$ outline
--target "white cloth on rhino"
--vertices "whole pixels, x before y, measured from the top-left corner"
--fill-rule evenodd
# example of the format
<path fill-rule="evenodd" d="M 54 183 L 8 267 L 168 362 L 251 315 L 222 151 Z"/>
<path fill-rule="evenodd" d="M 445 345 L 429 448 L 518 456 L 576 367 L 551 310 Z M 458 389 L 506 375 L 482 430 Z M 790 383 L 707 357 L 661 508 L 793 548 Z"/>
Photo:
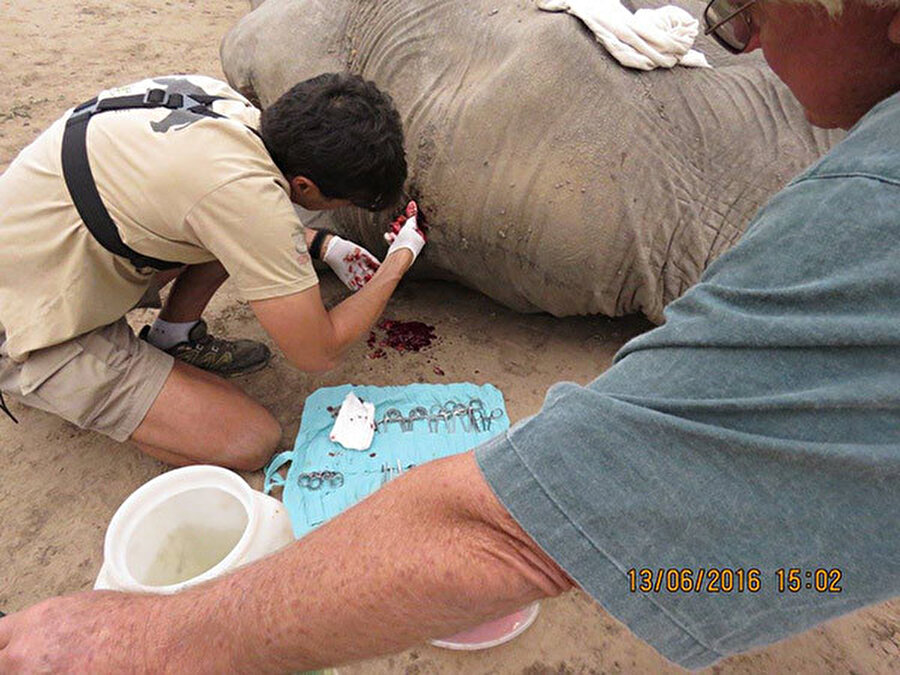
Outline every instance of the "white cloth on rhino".
<path fill-rule="evenodd" d="M 618 62 L 627 67 L 649 71 L 658 68 L 671 68 L 677 65 L 696 67 L 711 67 L 706 58 L 701 52 L 692 48 L 699 29 L 698 21 L 683 9 L 670 5 L 654 9 L 640 9 L 633 14 L 617 0 L 541 0 L 538 4 L 539 9 L 552 12 L 565 11 L 580 19 L 594 34 L 597 39 Z"/>

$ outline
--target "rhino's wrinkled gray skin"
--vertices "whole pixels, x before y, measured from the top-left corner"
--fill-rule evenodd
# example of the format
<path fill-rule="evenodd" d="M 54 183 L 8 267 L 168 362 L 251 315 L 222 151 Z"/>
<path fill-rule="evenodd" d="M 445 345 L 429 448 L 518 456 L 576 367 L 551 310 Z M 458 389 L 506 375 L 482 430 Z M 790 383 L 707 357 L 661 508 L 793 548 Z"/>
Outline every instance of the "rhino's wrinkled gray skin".
<path fill-rule="evenodd" d="M 296 82 L 323 72 L 347 69 L 372 80 L 392 95 L 404 121 L 410 170 L 408 190 L 429 217 L 430 241 L 416 269 L 432 276 L 456 279 L 519 311 L 545 310 L 556 315 L 643 312 L 653 321 L 662 321 L 662 307 L 696 282 L 707 264 L 735 242 L 758 207 L 840 135 L 812 129 L 787 89 L 779 83 L 758 54 L 735 58 L 702 36 L 697 44 L 715 66 L 713 70 L 680 68 L 645 73 L 626 70 L 613 61 L 573 16 L 539 11 L 533 1 L 521 0 L 268 0 L 252 3 L 253 10 L 224 39 L 221 52 L 224 69 L 232 85 L 266 105 Z M 336 228 L 377 252 L 385 250 L 381 235 L 388 218 L 348 209 L 332 214 Z M 689 0 L 680 4 L 698 17 L 703 5 Z"/>

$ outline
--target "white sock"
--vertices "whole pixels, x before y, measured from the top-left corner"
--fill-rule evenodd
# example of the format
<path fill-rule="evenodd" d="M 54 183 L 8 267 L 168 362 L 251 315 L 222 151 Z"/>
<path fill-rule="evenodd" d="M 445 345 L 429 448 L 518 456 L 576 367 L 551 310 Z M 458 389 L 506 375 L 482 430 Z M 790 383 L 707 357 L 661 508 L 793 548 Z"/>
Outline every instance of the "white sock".
<path fill-rule="evenodd" d="M 157 318 L 151 327 L 147 337 L 148 342 L 160 349 L 165 350 L 179 343 L 188 341 L 189 331 L 200 321 L 198 320 L 187 322 L 168 322 Z"/>

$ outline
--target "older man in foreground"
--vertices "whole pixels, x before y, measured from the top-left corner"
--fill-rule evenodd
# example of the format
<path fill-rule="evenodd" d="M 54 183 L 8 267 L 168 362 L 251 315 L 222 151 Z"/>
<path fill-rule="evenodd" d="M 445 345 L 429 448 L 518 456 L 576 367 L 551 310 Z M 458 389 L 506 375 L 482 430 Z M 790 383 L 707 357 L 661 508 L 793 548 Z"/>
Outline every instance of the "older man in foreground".
<path fill-rule="evenodd" d="M 696 668 L 900 593 L 900 225 L 900 1 L 820 0 L 796 2 L 713 0 L 705 18 L 719 40 L 737 52 L 759 48 L 819 126 L 853 127 L 845 141 L 779 193 L 758 215 L 739 244 L 710 267 L 699 284 L 668 308 L 667 324 L 625 345 L 612 369 L 586 387 L 563 383 L 551 389 L 542 412 L 471 453 L 419 467 L 286 550 L 210 584 L 170 597 L 88 593 L 50 600 L 0 621 L 0 672 L 71 671 L 297 671 L 386 653 L 496 617 L 534 600 L 578 585 L 670 660 Z"/>

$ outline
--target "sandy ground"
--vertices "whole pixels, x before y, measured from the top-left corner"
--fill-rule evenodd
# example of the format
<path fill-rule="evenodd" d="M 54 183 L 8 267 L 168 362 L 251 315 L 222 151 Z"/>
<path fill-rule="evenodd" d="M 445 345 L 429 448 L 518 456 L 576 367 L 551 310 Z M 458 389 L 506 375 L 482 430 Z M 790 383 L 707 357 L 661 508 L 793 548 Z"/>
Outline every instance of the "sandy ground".
<path fill-rule="evenodd" d="M 114 0 L 37 2 L 33 0 L 1 0 L 0 5 L 0 170 L 4 170 L 20 150 L 67 107 L 92 97 L 100 88 L 160 74 L 192 71 L 221 77 L 217 47 L 222 34 L 248 9 L 244 1 L 200 0 Z M 298 427 L 303 398 L 316 387 L 351 382 L 383 385 L 416 382 L 489 381 L 504 390 L 512 420 L 537 412 L 547 387 L 559 380 L 586 382 L 607 368 L 614 353 L 625 340 L 650 326 L 640 319 L 581 318 L 560 320 L 545 316 L 519 316 L 462 287 L 441 283 L 405 282 L 385 315 L 406 320 L 424 320 L 435 325 L 441 341 L 427 353 L 368 360 L 364 344 L 356 348 L 342 367 L 322 377 L 297 373 L 279 356 L 271 367 L 238 382 L 269 407 L 285 426 L 284 447 L 289 447 Z M 105 526 L 126 495 L 167 468 L 138 452 L 14 403 L 20 426 L 0 418 L 0 532 L 0 610 L 15 611 L 48 596 L 89 589 L 100 567 Z M 342 668 L 342 673 L 530 673 L 674 672 L 678 671 L 585 596 L 574 591 L 544 604 L 536 624 L 513 643 L 481 653 L 455 653 L 423 646 L 398 655 Z M 858 612 L 754 653 L 733 657 L 710 670 L 717 673 L 900 673 L 900 600 Z M 226 287 L 213 301 L 208 316 L 212 329 L 223 334 L 266 339 L 250 311 Z M 322 283 L 330 303 L 342 297 L 342 289 L 330 277 Z M 153 315 L 145 311 L 133 313 L 134 326 L 147 322 Z M 255 488 L 262 484 L 259 473 L 245 476 Z"/>

